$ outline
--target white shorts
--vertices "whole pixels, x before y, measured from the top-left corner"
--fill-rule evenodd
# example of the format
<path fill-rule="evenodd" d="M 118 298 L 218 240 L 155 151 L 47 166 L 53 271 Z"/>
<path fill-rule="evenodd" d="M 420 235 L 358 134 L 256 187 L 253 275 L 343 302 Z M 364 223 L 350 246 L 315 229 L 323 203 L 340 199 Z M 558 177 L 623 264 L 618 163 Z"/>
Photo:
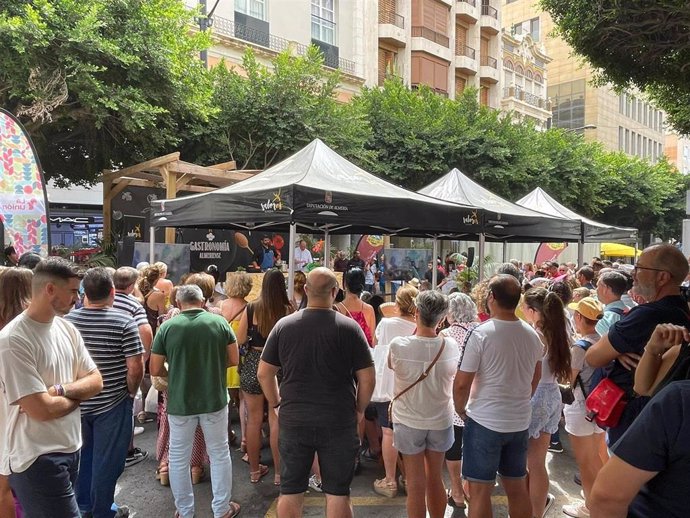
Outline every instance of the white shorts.
<path fill-rule="evenodd" d="M 585 417 L 586 413 L 585 404 L 584 400 L 577 399 L 570 405 L 565 405 L 563 413 L 565 417 L 565 428 L 566 432 L 574 436 L 580 437 L 589 436 L 594 434 L 605 433 L 605 431 L 594 422 L 587 421 Z"/>

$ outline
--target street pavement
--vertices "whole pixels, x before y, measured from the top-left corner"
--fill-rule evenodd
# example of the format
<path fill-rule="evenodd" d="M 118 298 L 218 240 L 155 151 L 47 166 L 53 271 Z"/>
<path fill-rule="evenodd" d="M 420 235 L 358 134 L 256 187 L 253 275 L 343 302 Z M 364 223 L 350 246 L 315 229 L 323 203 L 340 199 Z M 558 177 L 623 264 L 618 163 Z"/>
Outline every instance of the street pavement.
<path fill-rule="evenodd" d="M 156 422 L 145 424 L 145 432 L 135 438 L 135 445 L 150 452 L 147 459 L 125 470 L 119 481 L 115 499 L 118 504 L 130 506 L 130 516 L 137 518 L 172 518 L 175 511 L 172 494 L 169 487 L 163 487 L 155 478 L 157 463 L 155 456 Z M 272 471 L 257 484 L 250 484 L 248 466 L 241 461 L 241 453 L 232 448 L 233 478 L 233 499 L 241 504 L 242 510 L 240 516 L 250 518 L 276 518 L 276 506 L 279 490 L 273 484 L 273 472 L 269 449 L 266 445 L 262 451 L 262 463 L 268 464 Z M 378 463 L 363 460 L 361 473 L 354 478 L 352 489 L 352 498 L 355 517 L 402 518 L 406 516 L 404 495 L 391 499 L 377 495 L 372 488 L 373 479 L 382 477 L 383 469 Z M 551 480 L 550 492 L 556 496 L 556 503 L 548 513 L 547 518 L 565 517 L 560 508 L 572 499 L 580 499 L 580 487 L 573 482 L 576 465 L 565 432 L 560 432 L 566 452 L 558 454 L 547 453 L 547 465 Z M 214 518 L 210 507 L 211 497 L 211 485 L 208 477 L 194 488 L 196 505 L 195 518 Z M 308 518 L 324 517 L 324 495 L 311 491 L 306 494 L 304 516 Z M 493 499 L 495 518 L 504 518 L 508 516 L 506 499 L 500 487 L 496 487 Z M 447 507 L 445 518 L 459 518 L 465 516 L 464 512 Z M 234 429 L 239 436 L 239 425 Z"/>

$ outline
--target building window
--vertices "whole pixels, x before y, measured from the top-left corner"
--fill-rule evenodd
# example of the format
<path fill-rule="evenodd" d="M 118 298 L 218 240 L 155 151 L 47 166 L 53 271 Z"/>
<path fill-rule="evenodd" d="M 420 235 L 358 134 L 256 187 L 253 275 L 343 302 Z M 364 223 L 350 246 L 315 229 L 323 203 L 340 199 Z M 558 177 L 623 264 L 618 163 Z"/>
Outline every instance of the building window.
<path fill-rule="evenodd" d="M 512 25 L 512 35 L 523 35 L 530 34 L 531 38 L 535 41 L 539 41 L 540 37 L 540 21 L 538 17 Z"/>
<path fill-rule="evenodd" d="M 235 11 L 239 12 L 258 19 L 266 21 L 266 0 L 235 0 Z"/>
<path fill-rule="evenodd" d="M 420 84 L 425 84 L 438 92 L 448 94 L 448 76 L 450 64 L 444 60 L 423 52 L 413 52 L 411 58 L 411 84 L 416 87 Z"/>
<path fill-rule="evenodd" d="M 585 80 L 583 79 L 548 87 L 548 97 L 552 99 L 552 126 L 561 128 L 572 129 L 580 128 L 585 125 Z"/>
<path fill-rule="evenodd" d="M 626 94 L 625 93 L 621 93 L 619 96 L 619 112 L 621 115 L 624 114 L 625 108 L 625 98 Z"/>
<path fill-rule="evenodd" d="M 619 125 L 618 132 L 618 147 L 619 151 L 624 151 L 625 149 L 625 145 L 624 128 L 620 126 Z"/>
<path fill-rule="evenodd" d="M 335 25 L 334 0 L 312 0 L 311 5 L 311 28 L 312 38 L 331 45 L 335 45 Z"/>

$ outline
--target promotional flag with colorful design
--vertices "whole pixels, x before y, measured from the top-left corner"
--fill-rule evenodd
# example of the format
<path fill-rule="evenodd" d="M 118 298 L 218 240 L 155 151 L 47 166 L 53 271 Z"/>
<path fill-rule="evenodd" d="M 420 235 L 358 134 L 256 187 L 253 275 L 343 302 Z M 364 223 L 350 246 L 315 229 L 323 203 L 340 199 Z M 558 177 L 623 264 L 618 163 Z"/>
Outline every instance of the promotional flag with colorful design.
<path fill-rule="evenodd" d="M 19 255 L 30 251 L 47 257 L 49 249 L 48 205 L 43 174 L 33 145 L 26 131 L 17 119 L 10 113 L 0 109 L 0 219 L 4 228 L 5 246 L 12 245 Z"/>

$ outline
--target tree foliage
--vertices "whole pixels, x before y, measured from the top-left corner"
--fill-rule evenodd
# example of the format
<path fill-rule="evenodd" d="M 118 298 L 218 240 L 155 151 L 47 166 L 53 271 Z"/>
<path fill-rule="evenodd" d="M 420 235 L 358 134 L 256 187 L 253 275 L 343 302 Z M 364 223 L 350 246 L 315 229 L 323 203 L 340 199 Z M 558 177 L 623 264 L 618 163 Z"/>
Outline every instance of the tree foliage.
<path fill-rule="evenodd" d="M 611 83 L 621 88 L 635 87 L 647 93 L 658 106 L 667 112 L 669 122 L 681 133 L 690 134 L 690 37 L 690 4 L 685 0 L 664 0 L 613 2 L 609 0 L 541 0 L 541 5 L 552 16 L 559 33 L 570 46 L 600 72 L 599 83 Z"/>
<path fill-rule="evenodd" d="M 666 159 L 655 164 L 620 153 L 606 151 L 600 143 L 586 141 L 576 133 L 560 129 L 539 132 L 530 123 L 518 122 L 510 115 L 478 105 L 476 91 L 468 90 L 455 101 L 444 98 L 423 87 L 413 92 L 397 80 L 390 80 L 381 88 L 366 89 L 354 103 L 356 109 L 365 113 L 372 130 L 366 147 L 376 155 L 371 171 L 415 191 L 432 182 L 455 167 L 498 195 L 515 201 L 539 185 L 565 205 L 583 215 L 612 224 L 637 227 L 643 232 L 668 237 L 680 235 L 686 180 Z"/>
<path fill-rule="evenodd" d="M 264 169 L 299 150 L 317 137 L 341 153 L 367 162 L 363 147 L 370 130 L 359 113 L 350 106 L 336 101 L 336 89 L 339 83 L 339 73 L 323 68 L 324 58 L 318 49 L 312 45 L 304 56 L 296 57 L 284 52 L 276 57 L 271 68 L 262 65 L 250 49 L 245 53 L 241 71 L 229 69 L 223 61 L 212 70 L 214 93 L 212 102 L 215 114 L 208 123 L 201 124 L 192 130 L 192 136 L 182 153 L 186 158 L 205 164 L 235 160 L 239 169 Z"/>
<path fill-rule="evenodd" d="M 190 28 L 194 15 L 178 0 L 0 0 L 0 104 L 19 116 L 26 126 L 37 148 L 46 176 L 80 182 L 94 180 L 103 168 L 130 164 L 153 156 L 178 145 L 181 131 L 188 123 L 208 115 L 211 87 L 205 70 L 197 55 L 210 42 L 206 34 L 191 34 Z"/>

